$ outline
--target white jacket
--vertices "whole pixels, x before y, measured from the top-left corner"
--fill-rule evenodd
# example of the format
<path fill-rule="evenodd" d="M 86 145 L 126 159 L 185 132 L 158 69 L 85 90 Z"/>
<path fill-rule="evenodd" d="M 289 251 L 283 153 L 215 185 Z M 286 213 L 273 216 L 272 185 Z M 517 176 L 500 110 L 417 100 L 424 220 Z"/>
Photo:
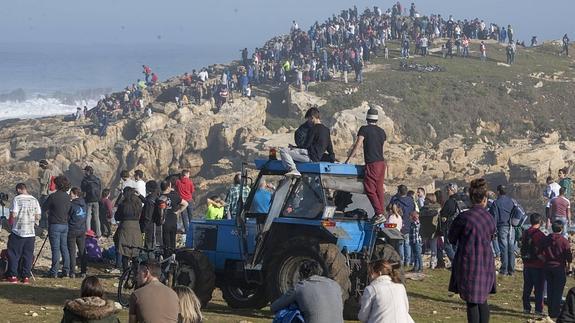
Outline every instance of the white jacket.
<path fill-rule="evenodd" d="M 392 282 L 390 276 L 382 275 L 374 280 L 365 290 L 361 299 L 361 306 L 358 317 L 361 322 L 370 323 L 378 323 L 382 322 L 389 323 L 412 323 L 414 322 L 409 313 L 409 306 L 407 294 L 404 285 Z"/>

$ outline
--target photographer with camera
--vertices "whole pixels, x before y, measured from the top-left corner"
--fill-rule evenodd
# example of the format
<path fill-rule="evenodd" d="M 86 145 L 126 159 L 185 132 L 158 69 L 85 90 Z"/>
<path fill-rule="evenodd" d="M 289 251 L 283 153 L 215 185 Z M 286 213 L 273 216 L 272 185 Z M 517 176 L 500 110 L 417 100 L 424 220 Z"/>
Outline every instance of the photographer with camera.
<path fill-rule="evenodd" d="M 31 276 L 31 270 L 34 257 L 35 235 L 35 223 L 40 220 L 41 210 L 38 200 L 32 196 L 28 194 L 27 187 L 23 182 L 16 185 L 16 195 L 12 203 L 8 222 L 11 228 L 11 233 L 7 244 L 8 254 L 8 269 L 6 279 L 9 283 L 18 283 L 18 276 L 24 284 L 28 284 Z M 19 273 L 18 268 L 21 261 L 22 261 L 21 271 Z"/>

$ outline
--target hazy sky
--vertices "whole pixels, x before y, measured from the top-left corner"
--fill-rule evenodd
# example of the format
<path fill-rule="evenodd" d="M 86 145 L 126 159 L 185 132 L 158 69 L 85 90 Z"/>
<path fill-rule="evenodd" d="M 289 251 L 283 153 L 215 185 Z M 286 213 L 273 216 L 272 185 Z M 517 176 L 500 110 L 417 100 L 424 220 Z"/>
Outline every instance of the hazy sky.
<path fill-rule="evenodd" d="M 356 4 L 360 10 L 377 5 L 385 9 L 392 5 L 392 1 L 296 0 L 170 0 L 166 1 L 148 0 L 134 1 L 130 0 L 1 0 L 0 5 L 2 16 L 0 20 L 0 48 L 5 42 L 88 43 L 155 43 L 168 42 L 204 46 L 224 42 L 252 48 L 272 36 L 288 31 L 293 18 L 305 29 L 316 20 L 322 20 L 334 13 Z M 530 0 L 425 0 L 416 2 L 419 11 L 425 14 L 433 13 L 452 14 L 457 18 L 479 18 L 502 24 L 512 24 L 519 39 L 528 41 L 532 35 L 538 35 L 540 39 L 559 39 L 566 31 L 575 40 L 575 23 L 573 19 L 575 0 L 556 0 L 550 1 Z M 402 1 L 407 8 L 411 2 Z"/>

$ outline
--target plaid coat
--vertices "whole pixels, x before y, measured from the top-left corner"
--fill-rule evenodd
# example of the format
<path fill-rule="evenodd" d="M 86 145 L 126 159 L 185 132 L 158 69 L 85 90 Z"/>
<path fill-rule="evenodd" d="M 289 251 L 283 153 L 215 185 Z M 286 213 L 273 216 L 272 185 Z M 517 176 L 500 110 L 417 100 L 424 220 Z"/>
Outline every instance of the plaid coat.
<path fill-rule="evenodd" d="M 449 286 L 449 291 L 459 294 L 462 299 L 470 303 L 484 303 L 487 299 L 489 293 L 495 293 L 496 280 L 495 275 L 496 270 L 494 262 L 494 256 L 491 247 L 492 238 L 496 231 L 496 227 L 493 217 L 484 209 L 480 206 L 476 205 L 469 210 L 462 213 L 455 218 L 448 234 L 448 238 L 451 244 L 457 245 L 457 248 L 451 270 L 451 276 Z"/>

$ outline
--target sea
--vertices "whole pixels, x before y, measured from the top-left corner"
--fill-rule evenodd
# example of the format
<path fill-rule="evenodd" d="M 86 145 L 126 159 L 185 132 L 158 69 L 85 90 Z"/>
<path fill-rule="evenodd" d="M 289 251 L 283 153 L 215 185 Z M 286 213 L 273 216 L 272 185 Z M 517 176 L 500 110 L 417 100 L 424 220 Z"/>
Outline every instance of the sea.
<path fill-rule="evenodd" d="M 198 46 L 183 44 L 169 44 L 163 43 L 141 44 L 32 44 L 13 43 L 0 45 L 0 120 L 37 118 L 47 116 L 73 114 L 77 107 L 87 106 L 91 108 L 106 94 L 120 90 L 144 77 L 142 73 L 142 64 L 149 65 L 158 76 L 162 80 L 216 63 L 228 63 L 240 56 L 239 48 L 222 45 Z"/>

